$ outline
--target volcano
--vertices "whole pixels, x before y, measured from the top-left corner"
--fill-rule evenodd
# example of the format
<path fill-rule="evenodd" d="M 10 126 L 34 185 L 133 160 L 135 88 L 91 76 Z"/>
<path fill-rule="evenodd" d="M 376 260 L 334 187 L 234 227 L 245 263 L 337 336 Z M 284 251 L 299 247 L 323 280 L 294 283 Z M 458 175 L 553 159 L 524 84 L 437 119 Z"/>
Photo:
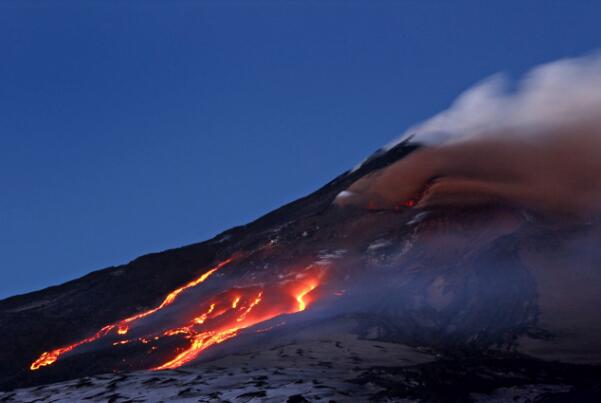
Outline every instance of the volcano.
<path fill-rule="evenodd" d="M 416 152 L 421 146 L 409 139 L 390 149 L 378 151 L 356 169 L 343 174 L 310 195 L 282 207 L 249 224 L 229 230 L 205 242 L 143 256 L 127 264 L 100 270 L 68 283 L 0 301 L 0 383 L 5 401 L 45 400 L 59 395 L 66 399 L 136 400 L 114 386 L 121 381 L 143 401 L 197 399 L 299 401 L 328 398 L 335 400 L 495 401 L 526 397 L 534 401 L 587 401 L 601 398 L 601 317 L 597 309 L 601 300 L 601 227 L 597 219 L 562 226 L 512 204 L 496 201 L 423 207 L 413 199 L 387 210 L 341 207 L 332 202 L 351 184 Z M 157 385 L 171 383 L 180 387 L 176 394 L 158 398 Z M 242 380 L 236 370 L 248 375 L 253 390 L 233 391 Z M 228 386 L 206 383 L 202 377 L 237 380 Z"/>

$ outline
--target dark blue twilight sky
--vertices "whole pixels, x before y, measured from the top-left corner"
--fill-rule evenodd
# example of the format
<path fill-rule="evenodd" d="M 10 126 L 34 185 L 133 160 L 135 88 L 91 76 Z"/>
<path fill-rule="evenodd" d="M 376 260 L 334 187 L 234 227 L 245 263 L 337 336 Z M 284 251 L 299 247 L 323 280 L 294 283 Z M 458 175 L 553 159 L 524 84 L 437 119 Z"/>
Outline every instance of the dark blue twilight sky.
<path fill-rule="evenodd" d="M 601 3 L 597 1 L 441 1 L 237 1 L 53 1 L 1 0 L 0 15 L 0 298 L 60 283 L 99 268 L 127 262 L 139 255 L 204 240 L 234 225 L 242 224 L 317 188 L 402 132 L 406 127 L 446 107 L 457 94 L 475 82 L 499 70 L 517 76 L 534 65 L 560 58 L 584 54 L 601 46 Z"/>

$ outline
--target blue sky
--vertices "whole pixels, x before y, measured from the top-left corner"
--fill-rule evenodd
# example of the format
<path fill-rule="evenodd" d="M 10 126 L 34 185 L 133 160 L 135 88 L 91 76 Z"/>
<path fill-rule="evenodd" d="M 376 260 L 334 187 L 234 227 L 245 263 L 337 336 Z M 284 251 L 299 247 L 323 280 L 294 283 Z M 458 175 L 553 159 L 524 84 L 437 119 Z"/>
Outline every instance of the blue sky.
<path fill-rule="evenodd" d="M 407 127 L 443 109 L 465 88 L 500 70 L 516 77 L 535 65 L 561 58 L 581 55 L 601 48 L 601 3 L 594 1 L 446 1 L 213 1 L 52 1 L 2 0 L 0 10 L 0 298 L 57 284 L 97 269 L 126 262 L 138 256 L 207 239 L 232 226 L 242 224 L 314 190 L 402 132 Z"/>

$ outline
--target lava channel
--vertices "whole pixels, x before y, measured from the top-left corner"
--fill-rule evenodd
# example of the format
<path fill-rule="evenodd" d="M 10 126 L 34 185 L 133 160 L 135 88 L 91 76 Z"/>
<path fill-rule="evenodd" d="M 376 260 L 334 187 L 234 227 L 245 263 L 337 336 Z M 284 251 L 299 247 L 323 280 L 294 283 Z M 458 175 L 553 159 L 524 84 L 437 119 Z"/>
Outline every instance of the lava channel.
<path fill-rule="evenodd" d="M 144 337 L 123 340 L 112 343 L 113 347 L 138 341 L 143 343 L 167 337 L 185 337 L 189 344 L 172 359 L 151 369 L 158 370 L 177 368 L 195 359 L 206 349 L 236 336 L 244 329 L 269 320 L 278 316 L 304 311 L 312 300 L 310 293 L 319 286 L 325 268 L 311 265 L 300 272 L 274 284 L 264 284 L 232 288 L 208 299 L 200 305 L 200 309 L 185 321 L 185 325 L 170 328 L 157 333 L 148 334 Z M 218 264 L 196 279 L 168 294 L 160 305 L 152 309 L 105 326 L 92 336 L 70 345 L 44 353 L 30 365 L 30 370 L 36 370 L 43 366 L 51 365 L 58 360 L 60 356 L 84 344 L 91 343 L 108 335 L 119 336 L 127 335 L 131 323 L 152 314 L 173 303 L 184 290 L 194 287 L 208 279 L 211 275 L 231 262 L 231 258 Z"/>
<path fill-rule="evenodd" d="M 233 261 L 232 256 L 216 265 L 200 276 L 181 287 L 176 289 L 168 294 L 161 303 L 160 305 L 154 308 L 129 317 L 115 323 L 107 325 L 103 327 L 93 335 L 70 345 L 58 348 L 51 351 L 42 353 L 30 366 L 30 370 L 36 370 L 43 366 L 50 365 L 57 361 L 60 356 L 77 348 L 85 344 L 88 344 L 100 339 L 114 332 L 118 335 L 125 335 L 129 330 L 129 325 L 138 320 L 151 315 L 160 310 L 172 304 L 183 291 L 197 286 L 205 281 L 213 274 Z"/>

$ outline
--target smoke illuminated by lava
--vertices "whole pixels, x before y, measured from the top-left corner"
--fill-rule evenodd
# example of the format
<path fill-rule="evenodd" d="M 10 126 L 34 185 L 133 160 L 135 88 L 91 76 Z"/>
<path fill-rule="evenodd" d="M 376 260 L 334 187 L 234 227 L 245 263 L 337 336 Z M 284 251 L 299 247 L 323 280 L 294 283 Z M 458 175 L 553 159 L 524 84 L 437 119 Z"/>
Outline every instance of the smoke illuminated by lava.
<path fill-rule="evenodd" d="M 464 206 L 482 203 L 501 202 L 518 206 L 548 215 L 587 220 L 601 212 L 601 54 L 586 58 L 562 60 L 536 68 L 519 83 L 516 91 L 504 91 L 498 77 L 479 85 L 460 96 L 450 109 L 411 129 L 404 138 L 427 145 L 383 169 L 360 179 L 338 197 L 337 203 L 341 205 L 358 205 L 373 209 L 393 209 L 398 205 L 424 207 L 457 205 Z"/>
<path fill-rule="evenodd" d="M 159 370 L 176 368 L 188 363 L 198 357 L 201 352 L 214 345 L 221 343 L 238 335 L 241 330 L 282 315 L 304 311 L 311 301 L 309 294 L 319 286 L 323 273 L 324 267 L 310 265 L 291 279 L 284 279 L 274 284 L 264 284 L 233 288 L 212 297 L 202 304 L 200 311 L 183 325 L 133 339 L 118 340 L 112 343 L 113 347 L 136 342 L 147 343 L 151 340 L 158 340 L 162 338 L 182 335 L 189 340 L 189 346 L 170 360 L 153 369 Z M 155 313 L 172 304 L 186 290 L 195 287 L 209 279 L 211 275 L 231 263 L 234 258 L 229 258 L 213 267 L 194 280 L 168 294 L 159 306 L 105 326 L 93 335 L 70 345 L 44 353 L 30 365 L 30 369 L 35 370 L 54 363 L 63 355 L 85 344 L 91 343 L 110 335 L 117 337 L 127 335 L 131 324 Z"/>

